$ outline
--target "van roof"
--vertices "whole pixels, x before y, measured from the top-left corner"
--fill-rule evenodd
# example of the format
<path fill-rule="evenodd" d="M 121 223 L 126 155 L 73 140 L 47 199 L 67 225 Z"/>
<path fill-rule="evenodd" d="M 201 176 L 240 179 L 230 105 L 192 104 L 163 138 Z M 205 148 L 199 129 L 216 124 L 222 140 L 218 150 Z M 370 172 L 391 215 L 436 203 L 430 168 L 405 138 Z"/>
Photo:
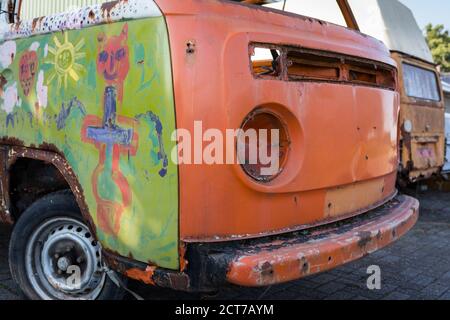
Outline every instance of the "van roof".
<path fill-rule="evenodd" d="M 360 28 L 361 32 L 365 33 L 379 39 L 384 42 L 391 51 L 398 51 L 423 60 L 433 63 L 433 58 L 422 31 L 418 25 L 411 10 L 407 7 L 397 0 L 348 0 L 353 11 Z"/>

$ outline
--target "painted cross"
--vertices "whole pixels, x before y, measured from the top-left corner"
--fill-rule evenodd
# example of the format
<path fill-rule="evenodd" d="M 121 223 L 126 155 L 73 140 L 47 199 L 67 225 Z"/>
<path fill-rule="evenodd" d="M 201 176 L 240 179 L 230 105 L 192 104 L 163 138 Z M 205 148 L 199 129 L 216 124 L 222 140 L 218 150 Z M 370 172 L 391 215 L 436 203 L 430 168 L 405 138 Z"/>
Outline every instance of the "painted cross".
<path fill-rule="evenodd" d="M 105 89 L 104 115 L 103 116 L 102 127 L 87 127 L 87 137 L 94 141 L 106 144 L 108 150 L 112 151 L 113 145 L 122 145 L 127 146 L 131 144 L 133 133 L 133 129 L 124 129 L 117 126 L 116 121 L 117 116 L 116 113 L 116 88 L 110 86 Z"/>
<path fill-rule="evenodd" d="M 86 116 L 84 123 L 82 136 L 84 141 L 95 145 L 99 151 L 99 162 L 92 175 L 92 185 L 93 191 L 97 204 L 97 218 L 99 226 L 106 234 L 117 236 L 120 230 L 121 216 L 131 204 L 132 200 L 132 193 L 128 182 L 120 168 L 120 158 L 122 154 L 135 155 L 137 147 L 138 136 L 132 129 L 136 124 L 136 120 L 117 115 L 117 95 L 116 88 L 112 86 L 108 86 L 105 90 L 104 95 L 104 110 L 103 119 L 90 115 Z M 132 128 L 123 128 L 117 124 L 124 123 Z"/>

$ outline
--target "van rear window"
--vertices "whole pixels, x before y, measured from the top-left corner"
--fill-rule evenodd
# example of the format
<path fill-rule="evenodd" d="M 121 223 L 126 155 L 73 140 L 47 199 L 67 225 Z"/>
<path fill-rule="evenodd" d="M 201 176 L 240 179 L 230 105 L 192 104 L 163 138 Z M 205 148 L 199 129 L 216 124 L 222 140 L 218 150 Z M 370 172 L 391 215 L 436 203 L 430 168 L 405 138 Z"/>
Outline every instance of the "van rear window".
<path fill-rule="evenodd" d="M 410 97 L 426 100 L 437 101 L 441 100 L 438 83 L 437 80 L 437 76 L 435 72 L 416 66 L 407 63 L 403 63 L 403 71 L 404 83 L 406 94 Z"/>

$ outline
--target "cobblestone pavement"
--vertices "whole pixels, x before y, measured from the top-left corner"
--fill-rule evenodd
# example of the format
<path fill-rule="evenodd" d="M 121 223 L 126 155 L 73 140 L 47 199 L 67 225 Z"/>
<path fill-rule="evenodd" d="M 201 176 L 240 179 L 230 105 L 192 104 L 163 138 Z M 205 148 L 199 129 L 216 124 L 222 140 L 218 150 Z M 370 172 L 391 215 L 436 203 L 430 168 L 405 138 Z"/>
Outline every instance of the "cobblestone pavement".
<path fill-rule="evenodd" d="M 416 195 L 421 202 L 421 215 L 419 221 L 413 230 L 395 244 L 357 261 L 331 271 L 286 284 L 260 289 L 254 289 L 233 287 L 224 289 L 214 296 L 181 293 L 170 290 L 151 288 L 135 283 L 130 284 L 132 288 L 147 299 L 175 299 L 179 300 L 192 299 L 296 299 L 356 299 L 360 300 L 375 299 L 437 299 L 450 300 L 450 193 L 429 191 Z M 8 228 L 0 226 L 0 299 L 20 299 L 21 295 L 10 277 L 7 259 L 7 251 L 9 232 Z M 382 274 L 382 290 L 369 290 L 366 286 L 367 276 L 367 268 L 372 265 L 380 266 Z"/>

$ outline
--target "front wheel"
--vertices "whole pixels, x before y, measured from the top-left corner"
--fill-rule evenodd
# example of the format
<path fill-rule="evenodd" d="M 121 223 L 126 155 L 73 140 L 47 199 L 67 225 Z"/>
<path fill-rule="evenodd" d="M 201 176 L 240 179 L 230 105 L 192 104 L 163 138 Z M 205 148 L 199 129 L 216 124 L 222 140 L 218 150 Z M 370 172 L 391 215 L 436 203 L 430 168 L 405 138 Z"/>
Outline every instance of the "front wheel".
<path fill-rule="evenodd" d="M 12 276 L 27 297 L 31 299 L 59 300 L 74 299 L 90 300 L 119 299 L 123 296 L 123 291 L 114 284 L 106 274 L 101 257 L 101 245 L 96 241 L 81 217 L 80 211 L 75 200 L 70 192 L 65 191 L 51 194 L 38 200 L 27 209 L 20 217 L 12 233 L 9 250 L 9 260 Z"/>

